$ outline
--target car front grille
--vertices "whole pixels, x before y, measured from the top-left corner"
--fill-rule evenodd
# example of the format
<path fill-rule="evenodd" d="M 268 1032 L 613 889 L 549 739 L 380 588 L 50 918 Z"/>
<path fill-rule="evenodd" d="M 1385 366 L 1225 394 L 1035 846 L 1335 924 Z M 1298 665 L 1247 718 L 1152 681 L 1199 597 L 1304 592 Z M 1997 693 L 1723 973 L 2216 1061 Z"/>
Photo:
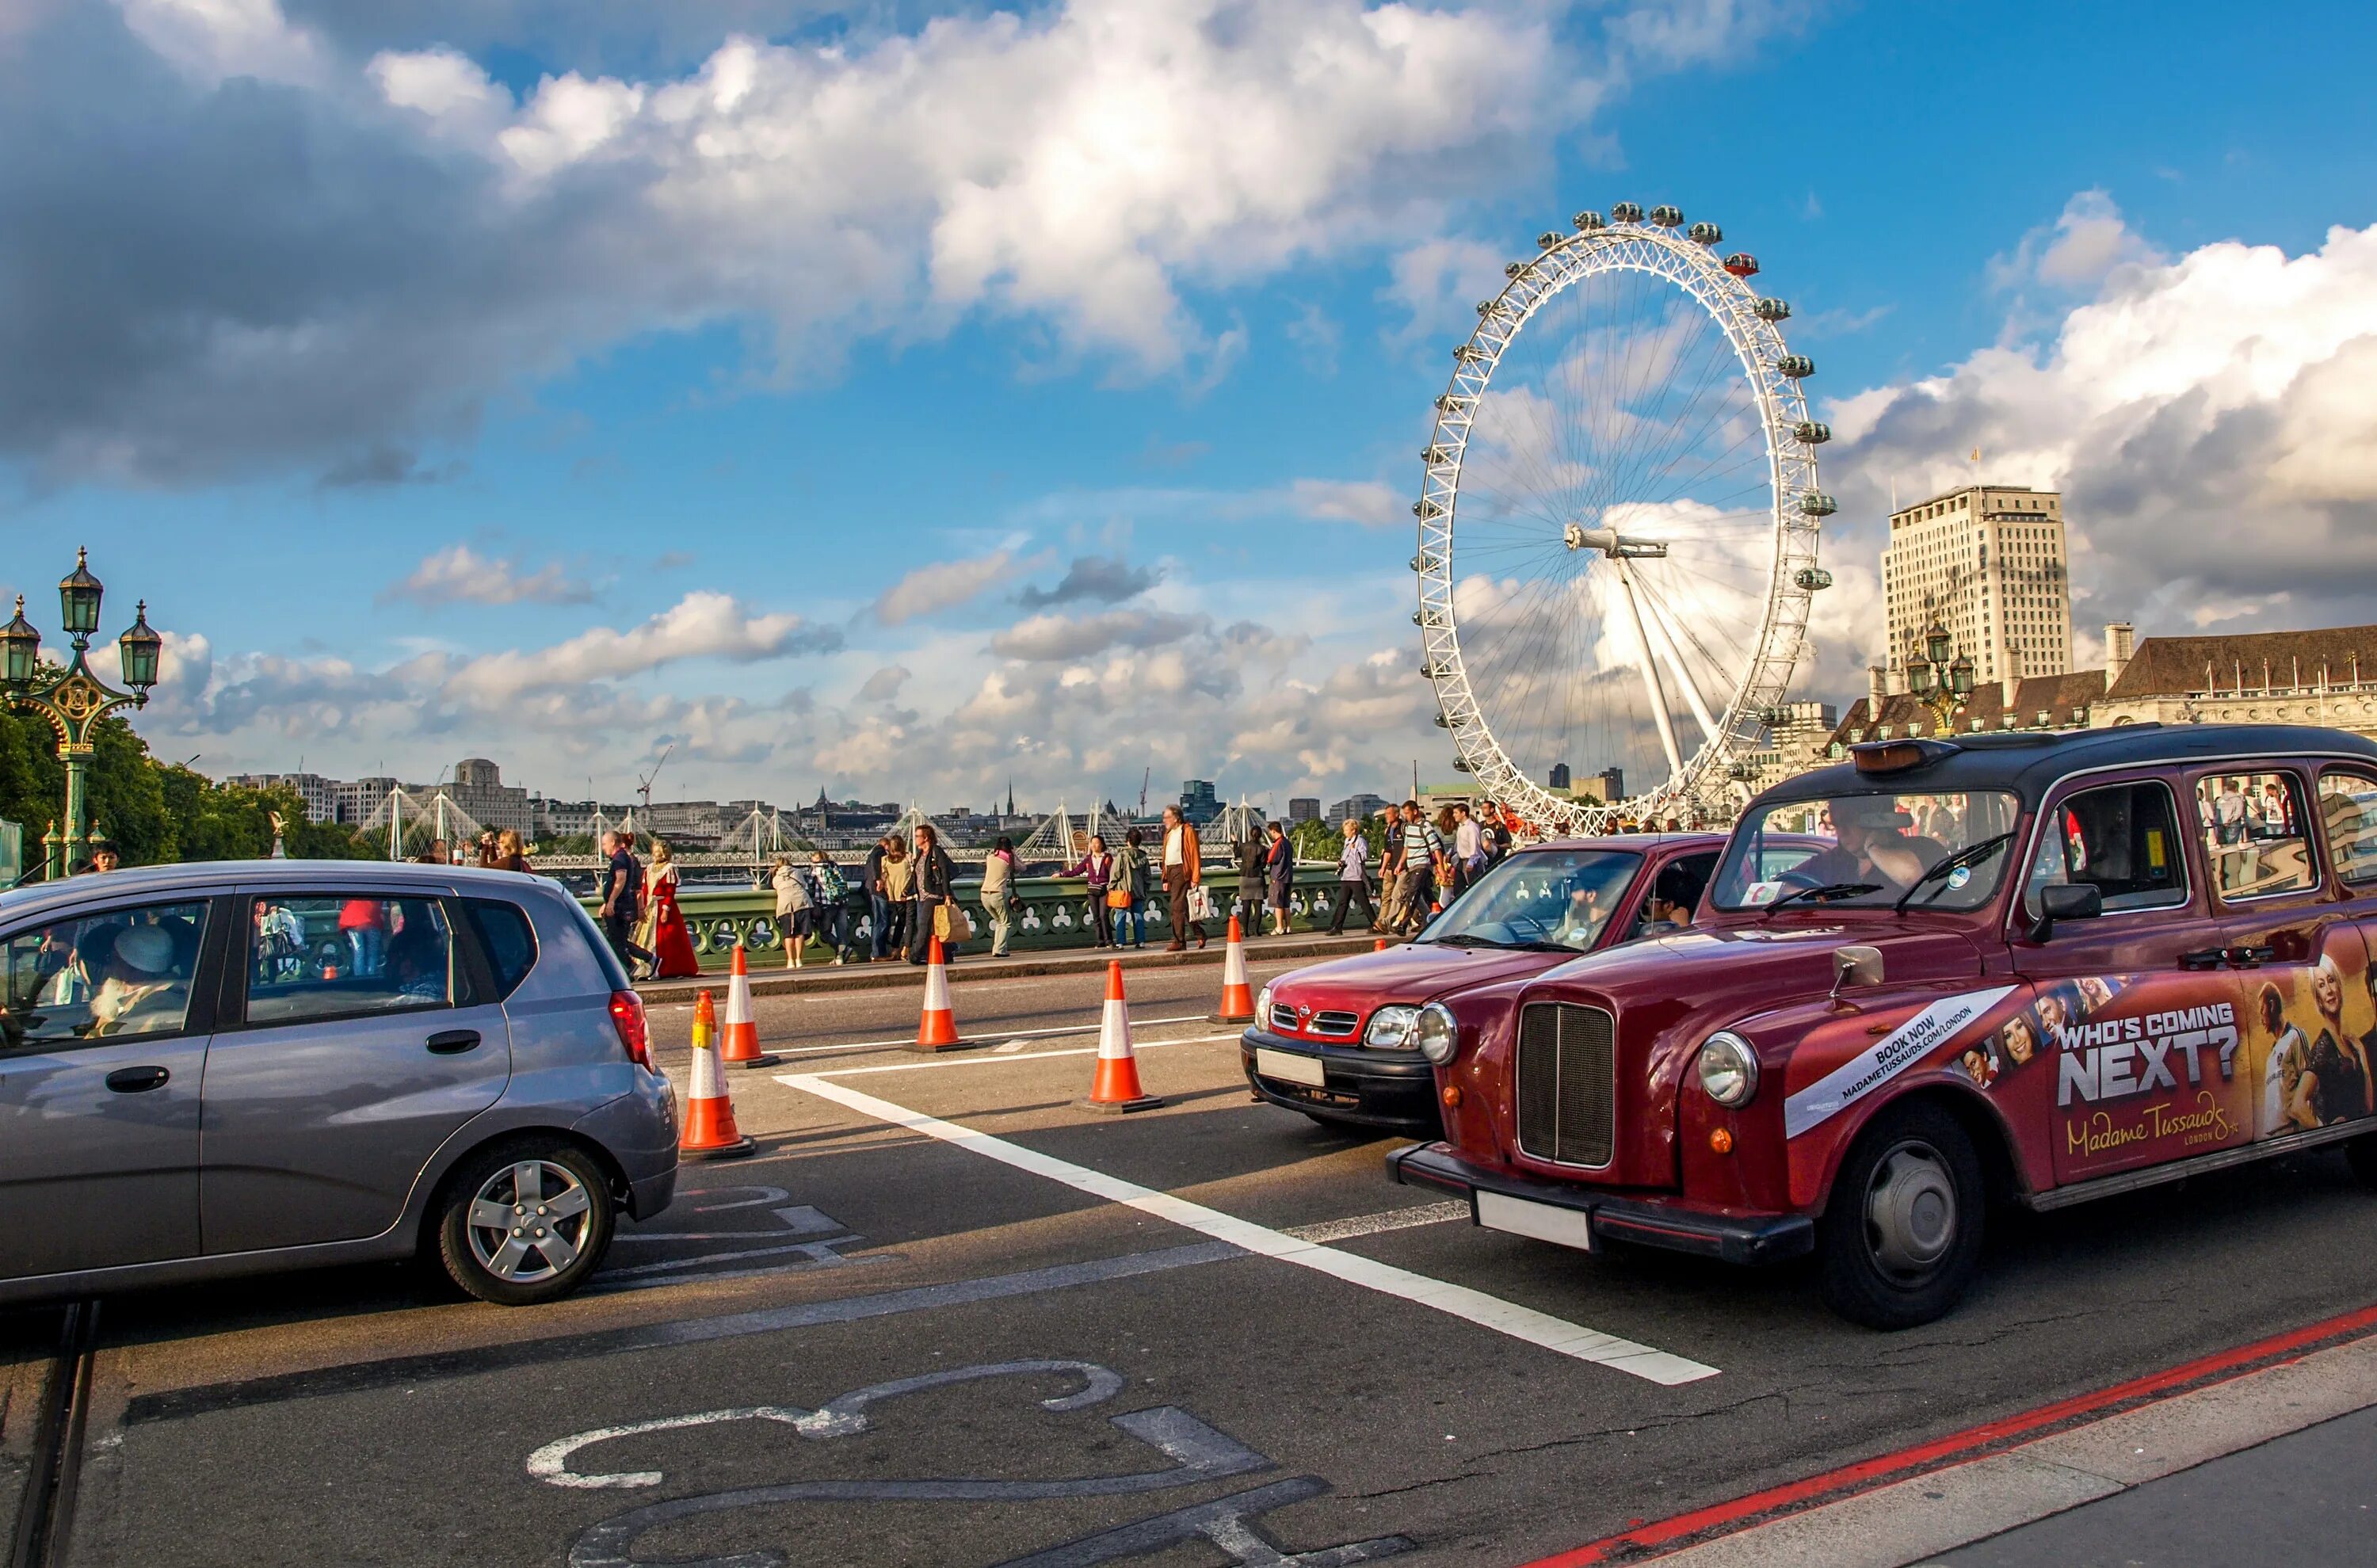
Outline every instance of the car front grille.
<path fill-rule="evenodd" d="M 1339 1010 L 1324 1010 L 1311 1015 L 1308 1020 L 1300 1020 L 1296 1009 L 1290 1004 L 1274 1002 L 1270 1011 L 1270 1023 L 1274 1033 L 1323 1038 L 1350 1039 L 1357 1033 L 1362 1016 L 1356 1011 Z"/>
<path fill-rule="evenodd" d="M 1271 1024 L 1275 1033 L 1293 1034 L 1298 1032 L 1298 1021 L 1295 1008 L 1289 1005 L 1274 1003 L 1271 1010 Z"/>
<path fill-rule="evenodd" d="M 1325 1010 L 1316 1013 L 1311 1020 L 1308 1032 L 1317 1036 L 1346 1038 L 1355 1035 L 1359 1023 L 1359 1014 L 1349 1011 Z"/>
<path fill-rule="evenodd" d="M 1522 1010 L 1517 1051 L 1517 1130 L 1520 1150 L 1530 1157 L 1584 1167 L 1607 1167 L 1614 1155 L 1615 1081 L 1614 1018 L 1607 1010 L 1583 1005 L 1535 1003 Z"/>

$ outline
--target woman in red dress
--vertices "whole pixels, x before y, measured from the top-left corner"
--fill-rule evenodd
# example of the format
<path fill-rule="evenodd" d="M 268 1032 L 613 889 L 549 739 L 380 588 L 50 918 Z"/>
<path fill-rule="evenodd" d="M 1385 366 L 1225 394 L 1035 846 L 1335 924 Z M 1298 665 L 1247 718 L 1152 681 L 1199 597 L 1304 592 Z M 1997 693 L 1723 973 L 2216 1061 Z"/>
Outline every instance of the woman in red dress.
<path fill-rule="evenodd" d="M 655 841 L 646 878 L 647 907 L 653 921 L 653 931 L 646 944 L 654 955 L 654 977 L 662 979 L 694 976 L 699 974 L 699 964 L 687 926 L 677 903 L 678 872 L 666 844 Z"/>

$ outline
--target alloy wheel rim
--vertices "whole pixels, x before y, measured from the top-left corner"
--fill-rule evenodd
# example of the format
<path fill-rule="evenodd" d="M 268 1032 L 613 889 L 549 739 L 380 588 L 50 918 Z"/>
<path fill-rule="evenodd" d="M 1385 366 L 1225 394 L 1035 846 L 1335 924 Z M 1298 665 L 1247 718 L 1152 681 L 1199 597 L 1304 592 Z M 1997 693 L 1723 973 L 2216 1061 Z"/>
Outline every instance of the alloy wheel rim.
<path fill-rule="evenodd" d="M 593 1216 L 591 1196 L 580 1179 L 565 1166 L 544 1159 L 525 1159 L 496 1171 L 484 1182 L 470 1205 L 466 1226 L 471 1250 L 477 1262 L 496 1278 L 511 1284 L 534 1284 L 551 1279 L 568 1269 L 582 1253 Z"/>
<path fill-rule="evenodd" d="M 1866 1193 L 1865 1215 L 1869 1248 L 1877 1265 L 1898 1284 L 1918 1284 L 1934 1273 L 1954 1246 L 1960 1216 L 1953 1181 L 1938 1152 L 1926 1143 L 1911 1141 L 1895 1145 L 1876 1164 Z"/>

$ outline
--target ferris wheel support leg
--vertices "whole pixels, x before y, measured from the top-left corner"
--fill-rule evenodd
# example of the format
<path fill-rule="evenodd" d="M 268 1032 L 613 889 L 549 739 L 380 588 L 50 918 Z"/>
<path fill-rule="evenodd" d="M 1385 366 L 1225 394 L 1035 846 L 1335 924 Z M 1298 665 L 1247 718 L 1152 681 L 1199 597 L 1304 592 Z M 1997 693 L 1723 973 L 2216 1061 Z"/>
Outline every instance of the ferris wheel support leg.
<path fill-rule="evenodd" d="M 1682 691 L 1692 714 L 1706 739 L 1714 740 L 1718 736 L 1718 727 L 1681 658 L 1678 633 L 1671 622 L 1671 611 L 1654 595 L 1646 593 L 1651 610 L 1651 628 L 1657 639 L 1659 654 Z"/>
<path fill-rule="evenodd" d="M 1658 679 L 1652 645 L 1639 604 L 1632 577 L 1622 557 L 1610 557 L 1616 569 L 1623 599 L 1636 640 L 1643 654 L 1642 670 L 1659 737 L 1670 769 L 1670 780 L 1680 778 L 1684 771 L 1671 715 Z"/>

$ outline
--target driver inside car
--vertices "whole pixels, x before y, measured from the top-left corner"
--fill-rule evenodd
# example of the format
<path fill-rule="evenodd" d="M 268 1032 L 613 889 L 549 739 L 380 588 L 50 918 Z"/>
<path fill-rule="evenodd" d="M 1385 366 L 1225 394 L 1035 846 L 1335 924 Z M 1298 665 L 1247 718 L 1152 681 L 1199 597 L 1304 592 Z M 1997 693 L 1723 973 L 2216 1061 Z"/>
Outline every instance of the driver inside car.
<path fill-rule="evenodd" d="M 1604 916 L 1599 906 L 1597 891 L 1590 887 L 1577 886 L 1572 889 L 1560 918 L 1547 937 L 1548 941 L 1582 951 L 1592 945 L 1603 923 Z"/>
<path fill-rule="evenodd" d="M 1904 891 L 1945 852 L 1935 841 L 1905 834 L 1914 819 L 1889 796 L 1863 796 L 1836 798 L 1829 803 L 1837 844 L 1795 868 L 1793 880 L 1818 886 L 1866 882 L 1879 883 L 1887 891 Z"/>
<path fill-rule="evenodd" d="M 187 1004 L 188 984 L 174 974 L 176 945 L 173 934 L 160 925 L 137 925 L 123 928 L 115 937 L 100 983 L 90 1001 L 92 1035 L 120 1035 L 179 1030 Z"/>

